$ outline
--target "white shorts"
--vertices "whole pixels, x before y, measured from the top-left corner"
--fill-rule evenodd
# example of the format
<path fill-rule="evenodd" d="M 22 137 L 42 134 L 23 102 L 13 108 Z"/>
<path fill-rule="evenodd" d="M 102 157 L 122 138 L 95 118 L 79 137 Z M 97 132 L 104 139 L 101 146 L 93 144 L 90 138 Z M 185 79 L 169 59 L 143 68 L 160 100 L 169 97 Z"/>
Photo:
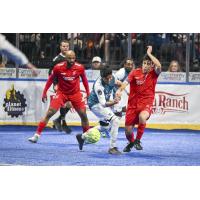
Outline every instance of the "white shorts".
<path fill-rule="evenodd" d="M 97 104 L 91 107 L 91 111 L 98 117 L 100 121 L 110 121 L 110 120 L 114 115 L 115 117 L 115 115 L 110 107 L 103 107 L 100 103 L 98 104 Z"/>

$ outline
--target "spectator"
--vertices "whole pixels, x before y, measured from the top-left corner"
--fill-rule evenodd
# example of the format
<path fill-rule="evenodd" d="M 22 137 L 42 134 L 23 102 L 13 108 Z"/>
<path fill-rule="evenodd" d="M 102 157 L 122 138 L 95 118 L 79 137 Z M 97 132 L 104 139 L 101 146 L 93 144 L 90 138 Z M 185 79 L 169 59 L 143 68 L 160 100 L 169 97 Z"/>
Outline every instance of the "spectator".
<path fill-rule="evenodd" d="M 168 70 L 168 72 L 182 72 L 179 62 L 175 60 L 172 60 L 170 63 Z"/>
<path fill-rule="evenodd" d="M 93 56 L 92 63 L 92 69 L 97 70 L 99 70 L 101 66 L 102 61 L 100 57 L 96 56 L 94 58 Z"/>
<path fill-rule="evenodd" d="M 6 63 L 2 54 L 0 54 L 0 68 L 5 68 L 6 67 Z"/>

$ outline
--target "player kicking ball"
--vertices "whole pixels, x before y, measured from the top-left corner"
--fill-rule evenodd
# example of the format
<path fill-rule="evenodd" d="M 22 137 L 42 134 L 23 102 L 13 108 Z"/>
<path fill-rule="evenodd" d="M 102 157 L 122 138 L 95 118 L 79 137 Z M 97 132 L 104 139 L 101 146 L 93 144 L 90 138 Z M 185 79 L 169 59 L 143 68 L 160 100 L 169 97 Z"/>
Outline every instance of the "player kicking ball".
<path fill-rule="evenodd" d="M 116 96 L 113 100 L 109 100 L 117 83 L 120 87 L 122 83 L 115 78 L 112 74 L 112 69 L 106 66 L 100 70 L 100 76 L 95 82 L 91 93 L 88 99 L 88 105 L 91 111 L 98 117 L 100 121 L 100 125 L 95 127 L 95 129 L 97 129 L 101 132 L 105 131 L 106 130 L 110 130 L 110 146 L 108 152 L 110 154 L 115 154 L 117 155 L 122 153 L 118 150 L 116 143 L 117 139 L 120 120 L 119 119 L 113 112 L 111 107 L 118 103 L 120 101 L 120 97 Z M 76 136 L 79 144 L 79 149 L 82 150 L 85 141 L 87 142 L 88 138 L 90 138 L 90 134 L 89 130 L 88 132 L 83 134 L 79 134 Z"/>

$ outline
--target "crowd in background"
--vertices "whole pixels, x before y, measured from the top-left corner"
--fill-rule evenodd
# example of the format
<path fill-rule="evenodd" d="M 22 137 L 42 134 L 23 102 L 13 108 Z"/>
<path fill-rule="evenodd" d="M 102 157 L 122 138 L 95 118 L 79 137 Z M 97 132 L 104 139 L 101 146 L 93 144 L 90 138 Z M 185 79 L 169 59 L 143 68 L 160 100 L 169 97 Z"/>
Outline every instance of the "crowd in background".
<path fill-rule="evenodd" d="M 66 39 L 70 42 L 70 49 L 74 49 L 78 61 L 84 64 L 88 69 L 91 65 L 93 57 L 99 57 L 101 61 L 112 66 L 115 69 L 119 69 L 123 60 L 127 57 L 128 47 L 128 42 L 131 42 L 131 56 L 134 60 L 137 66 L 141 64 L 142 57 L 146 51 L 146 47 L 149 45 L 153 46 L 155 56 L 159 58 L 163 66 L 163 71 L 169 71 L 168 69 L 173 60 L 179 67 L 179 71 L 185 71 L 186 51 L 187 34 L 179 33 L 132 33 L 130 38 L 128 38 L 128 34 L 124 33 L 79 33 L 69 34 L 61 33 L 63 34 L 53 33 L 20 33 L 17 41 L 16 34 L 4 34 L 10 42 L 16 45 L 18 42 L 19 49 L 25 53 L 31 62 L 40 68 L 49 68 L 52 62 L 52 58 L 56 56 L 60 51 L 59 46 L 61 40 Z M 200 58 L 200 34 L 190 34 L 190 71 L 200 72 L 200 68 L 199 64 Z M 0 67 L 12 67 L 13 65 L 4 55 L 0 55 Z"/>

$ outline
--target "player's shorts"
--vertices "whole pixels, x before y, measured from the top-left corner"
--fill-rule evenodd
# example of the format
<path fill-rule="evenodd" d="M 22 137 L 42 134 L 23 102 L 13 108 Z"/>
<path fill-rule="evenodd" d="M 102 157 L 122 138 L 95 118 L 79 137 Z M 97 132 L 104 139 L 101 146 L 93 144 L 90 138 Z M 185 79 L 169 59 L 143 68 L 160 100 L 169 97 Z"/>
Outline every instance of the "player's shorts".
<path fill-rule="evenodd" d="M 52 98 L 50 103 L 50 107 L 56 110 L 58 110 L 60 108 L 64 106 L 67 101 L 70 101 L 75 110 L 86 109 L 85 102 L 85 101 L 81 93 L 82 92 L 79 92 L 75 94 L 71 95 L 66 95 L 58 91 Z"/>
<path fill-rule="evenodd" d="M 139 107 L 135 108 L 129 108 L 129 106 L 126 112 L 125 121 L 125 125 L 128 126 L 134 125 L 139 123 L 139 116 L 140 112 L 145 111 L 147 111 L 149 114 L 149 118 L 152 112 L 152 105 L 148 105 L 148 104 L 146 105 L 140 105 Z"/>

